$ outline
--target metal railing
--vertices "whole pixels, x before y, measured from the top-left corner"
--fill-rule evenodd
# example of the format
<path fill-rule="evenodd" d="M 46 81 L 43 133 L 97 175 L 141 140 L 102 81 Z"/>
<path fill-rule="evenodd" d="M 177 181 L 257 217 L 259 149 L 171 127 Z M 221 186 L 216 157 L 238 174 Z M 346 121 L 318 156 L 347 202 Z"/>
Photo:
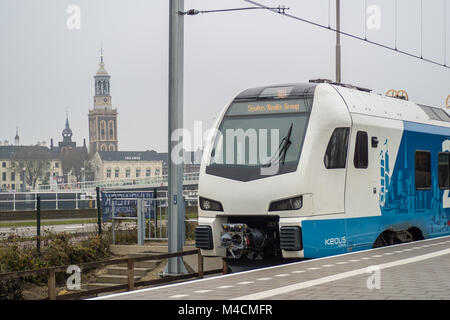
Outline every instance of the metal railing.
<path fill-rule="evenodd" d="M 66 191 L 62 192 L 58 191 L 54 192 L 49 191 L 4 193 L 0 193 L 0 212 L 15 211 L 35 211 L 37 207 L 37 197 L 41 195 L 41 209 L 46 211 L 55 210 L 68 210 L 91 209 L 97 209 L 96 195 L 95 192 L 73 190 L 69 192 Z M 183 195 L 186 201 L 187 206 L 197 206 L 197 190 L 193 189 L 194 190 L 183 190 Z M 167 207 L 167 191 L 157 191 L 161 196 L 159 207 Z"/>
<path fill-rule="evenodd" d="M 159 240 L 168 241 L 168 228 L 167 223 L 168 219 L 167 212 L 167 196 L 164 197 L 154 198 L 112 198 L 111 201 L 112 245 L 116 244 L 116 227 L 120 221 L 136 221 L 137 233 L 137 245 L 143 245 L 146 240 Z M 119 210 L 117 210 L 116 202 L 121 202 L 123 201 L 136 202 L 136 213 L 132 215 L 118 216 Z M 183 197 L 184 204 L 191 202 L 197 202 L 197 198 L 187 198 Z"/>
<path fill-rule="evenodd" d="M 68 210 L 89 209 L 93 209 L 97 208 L 96 198 L 95 193 L 80 192 L 74 191 L 72 192 L 27 192 L 5 193 L 0 193 L 0 212 L 13 211 L 33 211 L 37 209 L 37 199 L 39 195 L 41 198 L 41 210 Z"/>
<path fill-rule="evenodd" d="M 73 192 L 73 190 L 85 190 L 90 191 L 95 190 L 96 187 L 105 188 L 124 188 L 147 187 L 154 187 L 167 186 L 167 175 L 162 176 L 136 178 L 114 179 L 113 178 L 99 181 L 92 181 L 71 183 L 44 185 L 40 185 L 35 189 L 38 191 L 54 191 Z M 198 172 L 193 172 L 191 173 L 185 173 L 183 177 L 183 184 L 187 185 L 192 184 L 198 184 L 199 174 Z"/>

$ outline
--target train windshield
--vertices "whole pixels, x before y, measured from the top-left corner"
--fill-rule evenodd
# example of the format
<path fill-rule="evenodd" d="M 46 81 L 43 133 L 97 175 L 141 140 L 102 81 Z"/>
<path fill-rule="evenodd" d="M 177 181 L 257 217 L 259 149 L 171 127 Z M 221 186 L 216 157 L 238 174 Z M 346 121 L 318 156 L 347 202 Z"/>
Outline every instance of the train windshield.
<path fill-rule="evenodd" d="M 237 180 L 246 181 L 262 178 L 269 176 L 296 171 L 306 131 L 313 98 L 298 98 L 296 99 L 249 101 L 239 101 L 231 104 L 224 117 L 215 138 L 214 144 L 211 154 L 210 162 L 206 169 L 206 173 Z"/>

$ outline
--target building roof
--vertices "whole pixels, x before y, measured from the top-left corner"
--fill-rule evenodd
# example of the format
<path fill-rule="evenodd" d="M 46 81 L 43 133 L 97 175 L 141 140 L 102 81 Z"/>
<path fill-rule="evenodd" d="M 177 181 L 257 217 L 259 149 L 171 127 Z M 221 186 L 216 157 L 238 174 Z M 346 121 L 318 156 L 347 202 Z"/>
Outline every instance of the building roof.
<path fill-rule="evenodd" d="M 4 160 L 8 160 L 13 159 L 15 154 L 22 152 L 28 152 L 30 151 L 35 152 L 40 151 L 47 152 L 49 155 L 49 159 L 55 160 L 56 159 L 60 159 L 60 155 L 56 153 L 51 151 L 48 147 L 42 146 L 14 146 L 10 145 L 8 146 L 0 146 L 0 159 Z"/>

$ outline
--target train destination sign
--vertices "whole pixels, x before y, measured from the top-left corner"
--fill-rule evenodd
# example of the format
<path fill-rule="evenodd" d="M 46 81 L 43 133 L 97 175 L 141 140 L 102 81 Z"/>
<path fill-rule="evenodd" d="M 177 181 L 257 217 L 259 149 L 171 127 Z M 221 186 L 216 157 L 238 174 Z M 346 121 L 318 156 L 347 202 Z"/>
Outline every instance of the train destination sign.
<path fill-rule="evenodd" d="M 298 99 L 294 100 L 268 101 L 244 102 L 237 102 L 232 104 L 229 109 L 227 115 L 230 116 L 260 114 L 285 113 L 290 113 L 307 112 L 308 110 L 305 99 Z"/>

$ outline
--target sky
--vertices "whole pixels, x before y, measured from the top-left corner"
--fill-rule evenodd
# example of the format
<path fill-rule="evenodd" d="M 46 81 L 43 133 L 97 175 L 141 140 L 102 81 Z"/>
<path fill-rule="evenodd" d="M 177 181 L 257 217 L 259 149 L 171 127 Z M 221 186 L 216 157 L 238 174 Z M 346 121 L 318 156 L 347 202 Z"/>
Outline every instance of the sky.
<path fill-rule="evenodd" d="M 105 66 L 111 76 L 111 91 L 113 107 L 117 108 L 119 151 L 153 150 L 167 152 L 169 0 L 1 0 L 0 5 L 0 141 L 13 142 L 17 125 L 22 144 L 27 145 L 42 141 L 61 141 L 67 112 L 77 146 L 88 141 L 88 111 L 93 108 L 94 79 L 100 60 L 100 50 L 103 46 Z M 303 82 L 318 78 L 335 79 L 335 33 L 264 10 L 249 10 L 237 12 L 202 14 L 184 17 L 184 127 L 194 133 L 194 123 L 201 123 L 203 132 L 207 130 L 221 111 L 238 93 L 246 88 L 280 83 Z M 368 39 L 391 46 L 397 45 L 399 49 L 450 65 L 450 0 L 424 0 L 421 16 L 421 0 L 398 0 L 397 15 L 394 0 L 367 0 L 367 7 L 375 5 L 380 9 L 379 16 L 365 15 L 365 0 L 341 0 L 342 30 L 360 36 L 367 34 Z M 343 36 L 342 40 L 342 82 L 371 89 L 376 93 L 384 94 L 388 89 L 405 89 L 413 102 L 445 108 L 445 99 L 450 93 L 450 69 L 435 65 Z M 268 6 L 284 5 L 290 8 L 287 13 L 335 27 L 334 0 L 258 0 Z M 253 6 L 242 0 L 185 0 L 185 9 L 210 10 Z M 380 29 L 365 29 L 366 16 L 374 21 Z M 79 19 L 73 25 L 74 12 L 69 10 L 74 4 L 79 10 Z"/>

